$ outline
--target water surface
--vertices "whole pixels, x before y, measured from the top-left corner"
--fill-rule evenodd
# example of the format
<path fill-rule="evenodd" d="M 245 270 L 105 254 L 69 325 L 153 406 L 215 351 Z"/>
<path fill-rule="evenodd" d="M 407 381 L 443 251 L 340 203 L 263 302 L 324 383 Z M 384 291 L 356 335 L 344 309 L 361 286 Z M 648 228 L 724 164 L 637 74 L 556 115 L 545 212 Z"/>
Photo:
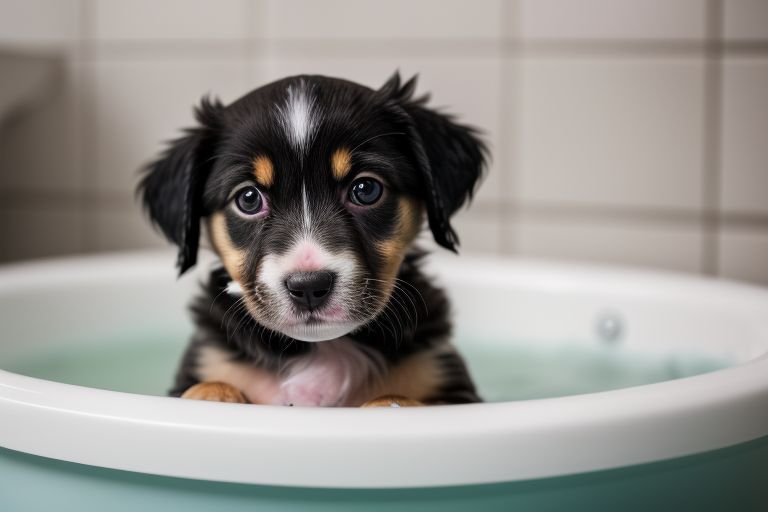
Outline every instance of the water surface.
<path fill-rule="evenodd" d="M 472 343 L 459 343 L 482 395 L 487 401 L 504 401 L 554 397 L 610 390 L 665 381 L 713 371 L 728 366 L 728 362 L 687 354 L 645 354 L 631 353 L 614 346 L 587 347 L 578 345 L 540 346 L 533 342 L 513 341 L 502 347 L 483 344 L 474 339 Z M 4 358 L 3 369 L 26 375 L 60 382 L 110 390 L 163 396 L 171 385 L 185 342 L 169 342 L 167 336 L 153 338 L 145 334 L 123 337 L 102 345 L 91 342 L 86 344 L 64 343 L 60 347 L 31 350 L 12 358 Z"/>

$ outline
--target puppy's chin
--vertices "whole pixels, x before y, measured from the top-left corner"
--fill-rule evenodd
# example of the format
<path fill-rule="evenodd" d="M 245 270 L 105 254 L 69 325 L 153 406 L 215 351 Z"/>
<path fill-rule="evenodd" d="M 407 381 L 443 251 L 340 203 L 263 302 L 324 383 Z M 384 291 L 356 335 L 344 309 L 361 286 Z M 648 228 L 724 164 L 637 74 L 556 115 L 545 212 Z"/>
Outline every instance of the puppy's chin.
<path fill-rule="evenodd" d="M 310 342 L 319 342 L 333 340 L 339 338 L 348 334 L 360 326 L 357 323 L 349 322 L 332 323 L 320 322 L 314 323 L 303 323 L 281 328 L 280 332 L 287 336 L 301 341 Z"/>

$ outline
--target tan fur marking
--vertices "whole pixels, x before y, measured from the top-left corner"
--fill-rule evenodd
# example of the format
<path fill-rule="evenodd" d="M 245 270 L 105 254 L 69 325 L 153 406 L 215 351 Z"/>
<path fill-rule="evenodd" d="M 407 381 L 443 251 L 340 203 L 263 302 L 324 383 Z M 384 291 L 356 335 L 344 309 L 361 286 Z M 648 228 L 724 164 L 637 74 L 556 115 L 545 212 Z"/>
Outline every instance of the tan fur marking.
<path fill-rule="evenodd" d="M 202 380 L 223 382 L 241 391 L 250 403 L 261 404 L 275 404 L 279 393 L 279 384 L 277 376 L 257 367 L 247 363 L 233 360 L 232 354 L 222 349 L 208 346 L 201 348 L 197 359 L 198 375 Z"/>
<path fill-rule="evenodd" d="M 345 148 L 342 148 L 335 151 L 332 155 L 331 159 L 333 176 L 336 180 L 340 181 L 351 171 L 351 154 L 349 150 Z"/>
<path fill-rule="evenodd" d="M 181 397 L 187 399 L 235 403 L 247 403 L 245 396 L 236 388 L 226 383 L 220 382 L 201 382 L 189 388 Z"/>
<path fill-rule="evenodd" d="M 393 367 L 380 385 L 371 396 L 378 397 L 385 395 L 392 395 L 406 397 L 412 400 L 423 401 L 436 393 L 442 381 L 442 372 L 437 361 L 437 356 L 446 349 L 442 348 L 436 350 L 420 352 L 406 359 L 398 365 Z"/>
<path fill-rule="evenodd" d="M 272 162 L 268 157 L 262 155 L 256 157 L 253 161 L 253 167 L 256 180 L 258 184 L 264 187 L 271 187 L 274 182 L 274 170 Z"/>
<path fill-rule="evenodd" d="M 417 235 L 420 227 L 423 211 L 419 202 L 411 198 L 400 198 L 398 212 L 398 225 L 393 237 L 378 244 L 378 250 L 384 261 L 380 278 L 386 282 L 388 287 L 384 291 L 389 295 L 399 268 L 402 263 L 407 248 Z"/>
<path fill-rule="evenodd" d="M 220 257 L 226 269 L 231 277 L 240 283 L 240 281 L 244 259 L 243 252 L 235 248 L 231 241 L 226 224 L 226 219 L 223 212 L 216 212 L 211 217 L 208 225 L 211 241 L 215 250 Z"/>

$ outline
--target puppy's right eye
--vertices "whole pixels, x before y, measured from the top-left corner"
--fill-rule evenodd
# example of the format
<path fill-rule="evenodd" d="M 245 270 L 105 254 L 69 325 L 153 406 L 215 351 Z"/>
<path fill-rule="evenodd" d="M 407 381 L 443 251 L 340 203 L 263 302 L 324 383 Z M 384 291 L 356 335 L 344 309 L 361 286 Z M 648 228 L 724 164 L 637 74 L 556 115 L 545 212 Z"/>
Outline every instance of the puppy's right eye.
<path fill-rule="evenodd" d="M 254 186 L 246 186 L 238 191 L 234 199 L 235 204 L 239 211 L 248 216 L 256 215 L 263 210 L 265 201 L 259 190 Z"/>

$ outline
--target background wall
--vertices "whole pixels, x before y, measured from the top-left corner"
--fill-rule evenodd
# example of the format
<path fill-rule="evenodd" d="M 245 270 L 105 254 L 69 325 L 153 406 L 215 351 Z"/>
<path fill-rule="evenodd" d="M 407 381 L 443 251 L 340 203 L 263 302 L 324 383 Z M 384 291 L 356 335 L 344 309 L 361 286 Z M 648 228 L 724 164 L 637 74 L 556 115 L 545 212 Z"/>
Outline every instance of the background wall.
<path fill-rule="evenodd" d="M 456 219 L 465 251 L 619 263 L 698 272 L 768 283 L 768 0 L 333 0 L 0 0 L 0 260 L 166 245 L 144 220 L 133 196 L 138 168 L 191 121 L 191 106 L 208 91 L 228 102 L 257 86 L 288 74 L 307 73 L 337 74 L 378 88 L 397 67 L 405 74 L 421 73 L 421 91 L 432 91 L 434 101 L 487 131 L 494 153 L 493 167 L 473 206 Z"/>

